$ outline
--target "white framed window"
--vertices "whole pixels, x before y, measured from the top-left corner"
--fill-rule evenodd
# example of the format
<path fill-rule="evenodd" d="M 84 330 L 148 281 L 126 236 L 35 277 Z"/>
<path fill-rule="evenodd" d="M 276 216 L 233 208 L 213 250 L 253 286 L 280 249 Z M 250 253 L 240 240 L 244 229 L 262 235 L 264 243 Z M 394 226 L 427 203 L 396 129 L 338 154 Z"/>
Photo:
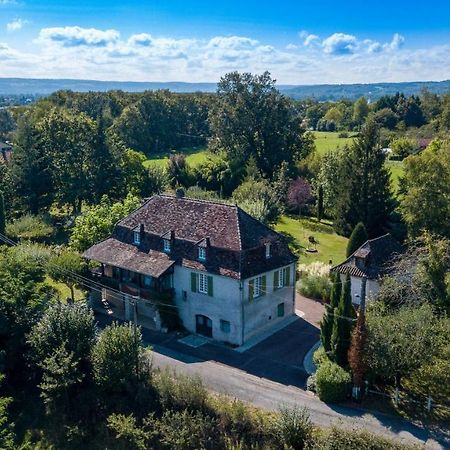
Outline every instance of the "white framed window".
<path fill-rule="evenodd" d="M 199 292 L 204 294 L 208 294 L 208 278 L 206 274 L 202 273 L 201 273 L 199 274 L 198 275 L 198 290 Z"/>
<path fill-rule="evenodd" d="M 168 239 L 164 239 L 163 242 L 163 246 L 164 252 L 169 253 L 171 252 L 171 241 Z"/>
<path fill-rule="evenodd" d="M 222 332 L 226 333 L 230 333 L 230 322 L 225 320 L 220 320 L 220 328 Z"/>
<path fill-rule="evenodd" d="M 286 275 L 287 269 L 285 268 L 279 270 L 278 283 L 278 288 L 281 288 L 285 286 L 286 282 Z"/>
<path fill-rule="evenodd" d="M 256 298 L 262 295 L 262 285 L 263 285 L 262 281 L 262 277 L 257 277 L 256 279 L 255 277 L 254 288 L 254 293 L 253 297 Z"/>
<path fill-rule="evenodd" d="M 133 234 L 133 243 L 136 244 L 140 244 L 141 240 L 141 235 L 140 231 L 134 231 Z"/>
<path fill-rule="evenodd" d="M 266 259 L 272 258 L 271 257 L 271 245 L 270 243 L 266 243 L 265 246 L 265 255 Z"/>
<path fill-rule="evenodd" d="M 206 249 L 203 247 L 198 247 L 198 259 L 201 261 L 206 261 Z"/>

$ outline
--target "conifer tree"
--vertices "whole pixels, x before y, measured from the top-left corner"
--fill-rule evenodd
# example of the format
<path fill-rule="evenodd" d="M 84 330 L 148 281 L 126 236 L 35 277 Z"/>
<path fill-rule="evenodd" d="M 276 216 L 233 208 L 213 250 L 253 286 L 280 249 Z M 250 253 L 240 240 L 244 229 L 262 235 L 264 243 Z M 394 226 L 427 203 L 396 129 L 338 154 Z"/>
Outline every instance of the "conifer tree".
<path fill-rule="evenodd" d="M 317 219 L 320 223 L 323 218 L 324 211 L 323 192 L 323 186 L 321 185 L 320 184 L 318 188 L 317 199 Z"/>
<path fill-rule="evenodd" d="M 5 208 L 3 192 L 1 190 L 0 193 L 0 232 L 1 234 L 5 234 L 6 222 L 5 212 Z"/>
<path fill-rule="evenodd" d="M 334 311 L 333 329 L 331 339 L 331 359 L 342 367 L 346 367 L 348 365 L 348 361 L 347 357 L 350 346 L 353 323 L 356 316 L 354 308 L 351 299 L 351 282 L 350 275 L 347 274 L 345 282 L 342 291 L 338 307 Z"/>
<path fill-rule="evenodd" d="M 322 320 L 320 324 L 321 335 L 321 342 L 324 349 L 328 355 L 331 350 L 331 338 L 333 329 L 334 317 L 334 311 L 338 305 L 341 294 L 341 282 L 339 273 L 332 273 L 331 277 L 332 279 L 332 286 L 330 298 L 330 303 L 325 306 L 325 312 L 323 316 Z"/>
<path fill-rule="evenodd" d="M 347 244 L 346 255 L 348 257 L 351 255 L 368 240 L 368 237 L 366 229 L 363 223 L 359 222 L 355 227 L 351 235 Z"/>
<path fill-rule="evenodd" d="M 372 120 L 368 120 L 362 130 L 360 134 L 351 147 L 343 168 L 343 188 L 339 197 L 336 201 L 338 206 L 336 210 L 335 227 L 339 233 L 348 237 L 359 221 L 365 225 L 369 237 L 376 237 L 385 232 L 391 214 L 395 206 L 392 196 L 390 174 L 385 165 L 385 157 L 379 141 L 379 130 L 377 124 Z"/>

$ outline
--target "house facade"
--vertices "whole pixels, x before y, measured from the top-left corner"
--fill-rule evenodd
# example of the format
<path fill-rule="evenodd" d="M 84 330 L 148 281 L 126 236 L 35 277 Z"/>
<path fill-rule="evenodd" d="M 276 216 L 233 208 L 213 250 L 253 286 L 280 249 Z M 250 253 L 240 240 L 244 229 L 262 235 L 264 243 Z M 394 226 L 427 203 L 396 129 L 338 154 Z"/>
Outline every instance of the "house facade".
<path fill-rule="evenodd" d="M 102 300 L 124 311 L 125 318 L 132 319 L 132 313 L 147 317 L 157 329 L 163 325 L 157 313 L 157 302 L 162 303 L 175 310 L 184 327 L 191 332 L 235 345 L 241 345 L 249 339 L 294 314 L 296 258 L 290 251 L 284 238 L 249 215 L 237 206 L 215 202 L 192 199 L 181 196 L 155 195 L 146 201 L 143 205 L 117 224 L 111 236 L 87 250 L 84 255 L 88 259 L 101 263 L 97 273 L 102 285 L 112 287 L 102 291 Z"/>
<path fill-rule="evenodd" d="M 331 268 L 331 272 L 340 273 L 341 281 L 344 282 L 347 274 L 350 274 L 351 284 L 351 295 L 353 304 L 359 305 L 364 298 L 367 302 L 376 297 L 380 289 L 380 284 L 381 278 L 389 272 L 389 263 L 398 255 L 402 252 L 402 246 L 389 234 L 384 235 L 367 241 L 343 262 Z"/>

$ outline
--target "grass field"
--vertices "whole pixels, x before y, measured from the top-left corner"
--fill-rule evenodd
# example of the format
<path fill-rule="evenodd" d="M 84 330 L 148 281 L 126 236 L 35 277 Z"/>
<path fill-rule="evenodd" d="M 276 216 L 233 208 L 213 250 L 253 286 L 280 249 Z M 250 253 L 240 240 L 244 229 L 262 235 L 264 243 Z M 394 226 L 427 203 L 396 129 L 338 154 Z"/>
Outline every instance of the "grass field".
<path fill-rule="evenodd" d="M 347 144 L 349 144 L 353 141 L 353 137 L 343 138 L 338 138 L 339 132 L 327 132 L 315 131 L 311 133 L 313 133 L 315 137 L 315 143 L 318 154 L 323 154 L 331 150 L 334 150 L 338 147 L 342 147 Z M 348 136 L 353 136 L 350 132 Z"/>
<path fill-rule="evenodd" d="M 394 195 L 398 193 L 399 183 L 400 178 L 403 176 L 404 168 L 403 162 L 401 161 L 387 161 L 386 163 L 391 172 L 392 186 L 394 191 Z"/>
<path fill-rule="evenodd" d="M 205 147 L 194 147 L 196 148 L 182 149 L 175 153 L 180 153 L 186 155 L 186 159 L 188 163 L 191 167 L 195 167 L 205 161 L 210 154 Z M 170 154 L 166 153 L 157 155 L 148 160 L 143 164 L 147 167 L 154 166 L 166 167 L 169 159 Z"/>
<path fill-rule="evenodd" d="M 337 235 L 334 231 L 330 223 L 320 223 L 316 220 L 311 218 L 303 218 L 299 219 L 292 216 L 282 216 L 276 225 L 275 230 L 282 233 L 289 239 L 291 246 L 296 252 L 300 253 L 300 258 L 299 262 L 307 264 L 317 261 L 327 263 L 331 260 L 335 265 L 345 259 L 345 255 L 347 243 L 347 238 Z M 316 247 L 318 252 L 314 253 L 306 252 L 306 249 L 311 246 L 308 241 L 309 236 L 313 236 L 318 243 Z"/>

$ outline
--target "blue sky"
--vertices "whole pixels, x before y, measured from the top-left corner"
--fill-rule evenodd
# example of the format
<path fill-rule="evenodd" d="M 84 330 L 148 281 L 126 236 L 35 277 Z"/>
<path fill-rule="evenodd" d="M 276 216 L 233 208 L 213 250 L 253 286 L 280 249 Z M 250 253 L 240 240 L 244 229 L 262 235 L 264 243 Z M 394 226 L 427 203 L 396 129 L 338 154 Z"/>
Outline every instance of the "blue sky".
<path fill-rule="evenodd" d="M 0 76 L 108 79 L 146 81 L 216 81 L 229 70 L 260 72 L 268 70 L 282 83 L 300 84 L 427 80 L 450 79 L 450 2 L 442 0 L 416 1 L 381 0 L 370 2 L 354 1 L 273 1 L 269 2 L 249 0 L 206 1 L 170 0 L 147 1 L 43 0 L 0 0 Z"/>

